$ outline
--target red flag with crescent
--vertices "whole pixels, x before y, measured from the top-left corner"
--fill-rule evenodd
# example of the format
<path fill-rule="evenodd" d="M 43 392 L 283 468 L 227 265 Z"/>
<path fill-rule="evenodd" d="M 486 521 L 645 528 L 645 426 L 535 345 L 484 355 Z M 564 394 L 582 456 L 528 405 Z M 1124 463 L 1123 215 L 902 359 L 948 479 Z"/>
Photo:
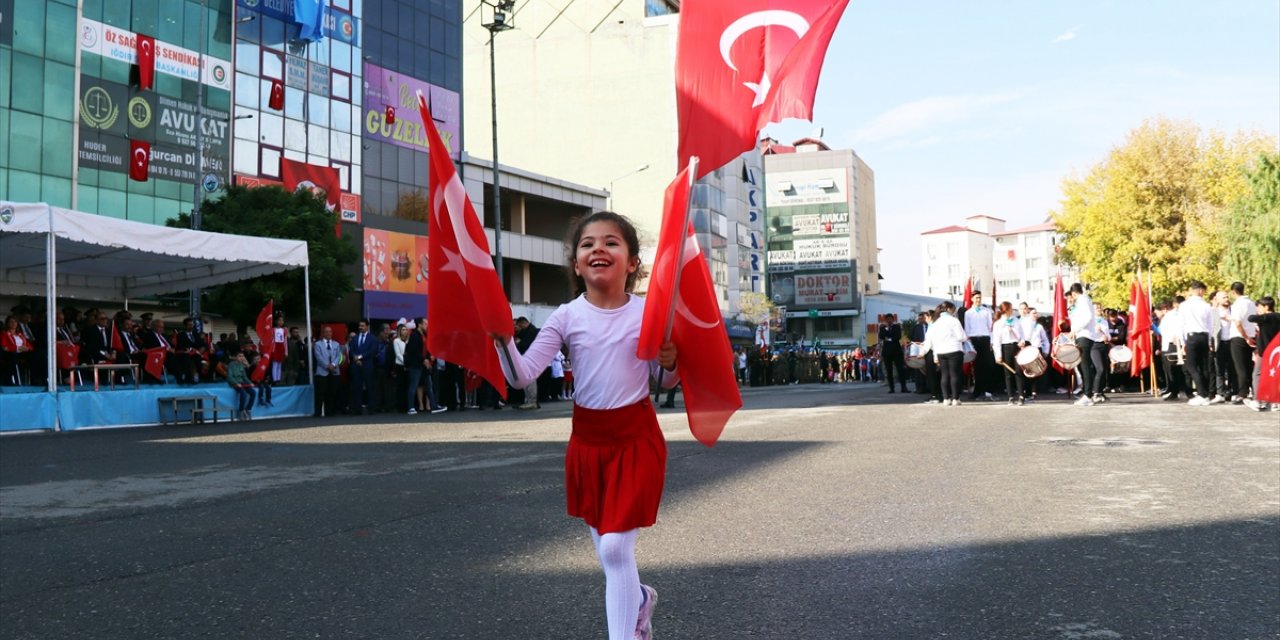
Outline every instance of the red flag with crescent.
<path fill-rule="evenodd" d="M 966 282 L 960 307 L 966 309 L 971 305 L 971 300 L 973 292 L 973 279 L 971 274 Z"/>
<path fill-rule="evenodd" d="M 68 369 L 78 364 L 80 345 L 67 341 L 59 341 L 56 345 L 57 368 L 61 369 Z"/>
<path fill-rule="evenodd" d="M 148 374 L 157 379 L 163 379 L 163 371 L 167 349 L 164 347 L 154 347 L 156 348 L 145 349 L 146 358 L 145 363 L 143 368 Z"/>
<path fill-rule="evenodd" d="M 431 286 L 428 301 L 428 349 L 434 355 L 474 371 L 489 382 L 505 399 L 506 383 L 490 334 L 506 337 L 514 335 L 511 308 L 494 267 L 483 225 L 476 213 L 431 116 L 425 97 L 419 91 L 418 101 L 429 145 L 429 196 L 431 209 L 428 238 L 428 278 Z"/>
<path fill-rule="evenodd" d="M 155 42 L 154 37 L 137 34 L 136 39 L 136 55 L 139 73 L 138 77 L 140 90 L 150 89 L 153 85 L 155 65 Z"/>
<path fill-rule="evenodd" d="M 755 146 L 758 132 L 768 124 L 790 118 L 812 120 L 812 108 L 822 63 L 830 40 L 849 0 L 703 0 L 682 5 L 677 43 L 676 77 L 677 107 L 679 123 L 678 158 L 680 166 L 686 166 L 691 157 L 700 157 L 697 179 Z"/>
<path fill-rule="evenodd" d="M 259 343 L 259 351 L 263 353 L 271 353 L 274 351 L 273 326 L 273 299 L 269 299 L 258 315 L 255 324 L 255 329 L 258 335 Z"/>
<path fill-rule="evenodd" d="M 672 318 L 670 339 L 676 346 L 679 354 L 677 367 L 683 387 L 687 418 L 693 436 L 707 446 L 713 446 L 733 413 L 743 405 L 734 374 L 735 360 L 723 321 L 709 270 L 687 218 L 692 167 L 686 166 L 668 187 L 665 194 L 663 219 L 646 301 L 637 355 L 642 361 L 655 358 L 664 340 L 668 319 Z"/>
<path fill-rule="evenodd" d="M 271 88 L 268 103 L 268 107 L 273 110 L 280 111 L 284 109 L 284 102 L 285 90 L 283 81 L 274 78 L 271 82 Z"/>
<path fill-rule="evenodd" d="M 148 142 L 136 140 L 130 140 L 130 156 L 129 175 L 132 180 L 144 182 L 148 180 L 149 174 L 149 167 L 151 151 L 151 146 Z"/>
<path fill-rule="evenodd" d="M 1153 352 L 1151 325 L 1151 304 L 1149 296 L 1142 284 L 1136 278 L 1131 285 L 1131 311 L 1129 321 L 1127 341 L 1133 354 L 1130 366 L 1130 377 L 1139 377 L 1150 365 Z"/>
<path fill-rule="evenodd" d="M 1257 364 L 1260 369 L 1258 387 L 1255 391 L 1256 400 L 1261 402 L 1280 403 L 1280 335 L 1276 335 L 1271 341 L 1263 352 L 1261 359 Z"/>

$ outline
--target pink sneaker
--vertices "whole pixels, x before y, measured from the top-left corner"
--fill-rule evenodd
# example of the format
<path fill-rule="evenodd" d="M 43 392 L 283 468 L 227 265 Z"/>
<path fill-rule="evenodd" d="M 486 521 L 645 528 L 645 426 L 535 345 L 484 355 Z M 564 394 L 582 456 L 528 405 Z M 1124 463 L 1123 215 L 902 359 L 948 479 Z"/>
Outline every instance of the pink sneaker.
<path fill-rule="evenodd" d="M 656 591 L 652 587 L 642 584 L 641 588 L 644 593 L 646 598 L 640 609 L 634 638 L 637 640 L 650 640 L 654 637 L 651 620 L 654 609 L 656 605 L 657 597 Z"/>

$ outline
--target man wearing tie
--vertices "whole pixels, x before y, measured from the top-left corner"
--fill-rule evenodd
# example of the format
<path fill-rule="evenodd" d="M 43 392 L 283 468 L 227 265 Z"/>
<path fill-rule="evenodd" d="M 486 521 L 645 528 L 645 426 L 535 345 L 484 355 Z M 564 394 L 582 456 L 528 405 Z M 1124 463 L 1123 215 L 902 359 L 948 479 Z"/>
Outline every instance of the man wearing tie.
<path fill-rule="evenodd" d="M 186 318 L 183 322 L 183 330 L 176 335 L 176 352 L 174 356 L 174 364 L 175 376 L 179 384 L 196 384 L 202 360 L 199 352 L 204 346 L 200 334 L 195 331 L 194 319 Z"/>
<path fill-rule="evenodd" d="M 367 321 L 360 321 L 357 326 L 357 331 L 348 341 L 347 345 L 349 361 L 349 380 L 351 387 L 349 411 L 353 415 L 367 412 L 370 401 L 370 393 L 374 375 L 374 356 L 377 349 L 377 339 L 369 333 Z"/>
<path fill-rule="evenodd" d="M 315 341 L 313 352 L 315 367 L 314 375 L 315 417 L 323 415 L 330 416 L 338 414 L 338 388 L 340 381 L 339 366 L 343 360 L 342 349 L 332 338 L 332 329 L 324 325 L 320 339 Z"/>
<path fill-rule="evenodd" d="M 173 357 L 174 351 L 171 343 L 164 335 L 164 322 L 161 318 L 152 319 L 150 330 L 140 333 L 143 349 L 164 349 L 164 358 L 165 367 L 177 379 L 181 380 L 181 370 L 176 368 Z M 146 372 L 144 366 L 144 381 L 148 383 L 164 382 L 155 378 L 151 374 Z"/>
<path fill-rule="evenodd" d="M 974 383 L 972 400 L 992 400 L 991 390 L 995 387 L 996 362 L 991 345 L 991 337 L 994 321 L 991 309 L 982 305 L 982 293 L 974 292 L 971 297 L 972 305 L 963 315 L 963 329 L 976 352 L 976 358 L 974 364 Z"/>

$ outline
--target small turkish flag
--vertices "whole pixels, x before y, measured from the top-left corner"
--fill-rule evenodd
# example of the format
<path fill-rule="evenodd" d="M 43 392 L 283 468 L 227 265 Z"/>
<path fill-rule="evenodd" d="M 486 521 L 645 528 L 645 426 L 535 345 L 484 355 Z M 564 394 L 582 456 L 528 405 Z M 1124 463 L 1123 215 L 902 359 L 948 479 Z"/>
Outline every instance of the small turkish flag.
<path fill-rule="evenodd" d="M 166 350 L 163 346 L 150 349 L 146 349 L 146 360 L 144 366 L 145 372 L 154 378 L 163 380 L 163 370 L 166 357 Z"/>
<path fill-rule="evenodd" d="M 1255 391 L 1256 401 L 1272 403 L 1280 403 L 1280 335 L 1276 335 L 1271 341 L 1263 352 L 1261 359 L 1256 366 L 1260 367 L 1258 387 Z"/>
<path fill-rule="evenodd" d="M 701 159 L 697 179 L 756 146 L 758 132 L 768 124 L 790 118 L 812 120 L 812 108 L 822 63 L 830 40 L 849 0 L 703 0 L 682 5 L 677 41 L 676 94 L 679 126 L 678 143 L 678 163 L 684 167 L 694 155 Z"/>
<path fill-rule="evenodd" d="M 282 110 L 284 106 L 284 95 L 285 93 L 283 81 L 273 79 L 271 83 L 271 89 L 268 104 L 269 108 L 278 111 Z"/>
<path fill-rule="evenodd" d="M 148 180 L 151 149 L 150 143 L 136 140 L 130 140 L 130 154 L 129 175 L 132 180 L 144 182 Z"/>
<path fill-rule="evenodd" d="M 385 120 L 386 124 L 395 124 L 396 120 L 396 114 L 395 107 L 391 106 L 387 106 L 385 109 Z"/>
<path fill-rule="evenodd" d="M 145 90 L 151 88 L 153 84 L 155 64 L 155 41 L 153 37 L 139 34 L 136 38 L 136 55 L 139 73 L 138 77 L 139 83 L 139 89 Z"/>
<path fill-rule="evenodd" d="M 67 341 L 59 341 L 56 348 L 57 366 L 60 369 L 68 369 L 74 366 L 78 363 L 79 359 L 80 345 Z"/>
<path fill-rule="evenodd" d="M 269 354 L 265 353 L 261 353 L 249 377 L 253 382 L 258 383 L 263 381 L 266 377 L 267 371 L 270 365 L 271 359 Z"/>

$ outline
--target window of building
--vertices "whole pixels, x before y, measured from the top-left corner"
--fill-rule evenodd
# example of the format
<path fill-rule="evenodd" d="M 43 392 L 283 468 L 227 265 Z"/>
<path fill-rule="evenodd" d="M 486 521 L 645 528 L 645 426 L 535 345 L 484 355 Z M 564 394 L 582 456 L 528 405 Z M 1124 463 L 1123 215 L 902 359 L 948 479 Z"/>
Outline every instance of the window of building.
<path fill-rule="evenodd" d="M 1034 257 L 1026 259 L 1026 267 L 1029 269 L 1033 269 L 1041 267 L 1042 258 L 1038 257 Z"/>

